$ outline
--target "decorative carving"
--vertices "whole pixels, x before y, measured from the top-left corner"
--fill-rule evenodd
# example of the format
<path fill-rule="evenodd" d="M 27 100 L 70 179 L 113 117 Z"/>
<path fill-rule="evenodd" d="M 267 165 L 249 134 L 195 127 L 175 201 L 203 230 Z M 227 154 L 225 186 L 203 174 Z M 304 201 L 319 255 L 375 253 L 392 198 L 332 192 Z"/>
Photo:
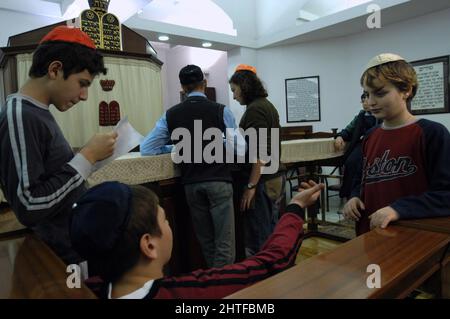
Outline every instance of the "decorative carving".
<path fill-rule="evenodd" d="M 107 91 L 112 91 L 113 88 L 115 84 L 115 81 L 113 80 L 100 80 L 100 84 L 103 90 L 104 91 L 109 92 Z"/>
<path fill-rule="evenodd" d="M 94 41 L 97 47 L 101 49 L 120 51 L 122 46 L 121 43 L 121 27 L 118 18 L 114 15 L 107 12 L 110 0 L 89 0 L 90 9 L 84 10 L 81 14 L 81 29 L 87 33 Z"/>
<path fill-rule="evenodd" d="M 109 105 L 105 101 L 101 101 L 99 105 L 99 125 L 102 126 L 109 126 L 109 121 L 110 123 L 109 117 L 110 119 L 109 112 Z"/>
<path fill-rule="evenodd" d="M 108 12 L 108 8 L 109 6 L 110 0 L 88 0 L 89 5 L 91 9 L 95 11 L 100 13 L 100 15 L 102 15 Z"/>
<path fill-rule="evenodd" d="M 99 48 L 102 46 L 101 31 L 100 17 L 98 15 L 95 11 L 88 9 L 89 10 L 84 10 L 81 14 L 81 29 L 88 34 L 95 43 L 96 47 Z"/>
<path fill-rule="evenodd" d="M 117 124 L 120 120 L 120 106 L 118 102 L 116 101 L 112 101 L 108 104 L 107 102 L 103 101 L 99 104 L 99 125 L 102 126 L 113 126 Z"/>
<path fill-rule="evenodd" d="M 103 28 L 102 29 L 102 35 L 104 47 L 113 50 L 121 50 L 120 24 L 118 18 L 114 15 L 110 13 L 108 13 L 104 15 L 103 14 L 101 22 Z"/>
<path fill-rule="evenodd" d="M 109 104 L 110 120 L 110 124 L 111 126 L 115 126 L 120 120 L 120 106 L 118 102 L 116 101 L 111 101 Z"/>

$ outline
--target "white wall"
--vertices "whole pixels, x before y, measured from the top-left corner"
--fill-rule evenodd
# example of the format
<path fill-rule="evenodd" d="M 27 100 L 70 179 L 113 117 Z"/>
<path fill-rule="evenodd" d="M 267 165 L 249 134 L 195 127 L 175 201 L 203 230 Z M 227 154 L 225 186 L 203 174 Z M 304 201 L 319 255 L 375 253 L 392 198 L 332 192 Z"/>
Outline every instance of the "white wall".
<path fill-rule="evenodd" d="M 0 47 L 7 46 L 8 40 L 10 36 L 33 30 L 42 27 L 59 22 L 60 19 L 41 16 L 33 15 L 22 13 L 6 10 L 0 10 Z"/>
<path fill-rule="evenodd" d="M 265 36 L 274 34 L 283 30 L 291 28 L 296 26 L 296 19 L 299 15 L 299 11 L 308 0 L 284 0 L 280 1 L 266 0 L 258 0 L 256 15 L 256 25 L 258 38 Z"/>
<path fill-rule="evenodd" d="M 162 73 L 163 98 L 164 96 L 163 104 L 165 110 L 180 102 L 180 95 L 181 87 L 179 81 L 178 75 L 181 68 L 189 64 L 195 64 L 202 68 L 203 71 L 208 73 L 206 78 L 209 87 L 215 87 L 216 91 L 216 102 L 228 105 L 229 99 L 229 93 L 227 73 L 227 69 L 228 61 L 226 52 L 214 50 L 181 46 L 177 46 L 173 48 L 162 49 L 159 47 L 154 47 L 158 53 L 158 58 L 164 62 Z"/>
<path fill-rule="evenodd" d="M 230 17 L 233 21 L 233 26 L 237 31 L 237 37 L 247 39 L 256 39 L 256 33 L 257 27 L 255 14 L 261 0 L 213 0 L 216 4 L 220 6 Z"/>
<path fill-rule="evenodd" d="M 269 94 L 269 98 L 278 109 L 282 125 L 286 126 L 285 78 L 320 75 L 321 103 L 321 122 L 307 122 L 313 124 L 314 130 L 327 131 L 335 127 L 341 129 L 351 120 L 360 107 L 359 98 L 362 91 L 359 84 L 360 75 L 369 59 L 375 55 L 384 52 L 393 52 L 401 55 L 410 61 L 441 56 L 450 54 L 450 34 L 442 30 L 450 30 L 450 9 L 444 11 L 423 16 L 388 26 L 347 37 L 317 42 L 257 50 L 257 66 L 260 77 L 265 81 Z M 422 116 L 439 122 L 450 128 L 450 114 L 445 114 Z M 302 123 L 292 123 L 289 125 L 302 125 Z"/>

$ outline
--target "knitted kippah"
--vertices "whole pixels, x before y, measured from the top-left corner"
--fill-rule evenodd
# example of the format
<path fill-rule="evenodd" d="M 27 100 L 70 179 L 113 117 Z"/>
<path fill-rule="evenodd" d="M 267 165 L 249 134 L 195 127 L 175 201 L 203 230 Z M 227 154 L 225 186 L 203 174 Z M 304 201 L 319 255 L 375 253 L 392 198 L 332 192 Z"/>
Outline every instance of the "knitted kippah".
<path fill-rule="evenodd" d="M 402 57 L 396 54 L 390 53 L 384 53 L 376 56 L 371 59 L 368 63 L 366 67 L 366 71 L 367 70 L 376 66 L 384 64 L 391 62 L 400 61 L 404 61 L 406 60 Z"/>

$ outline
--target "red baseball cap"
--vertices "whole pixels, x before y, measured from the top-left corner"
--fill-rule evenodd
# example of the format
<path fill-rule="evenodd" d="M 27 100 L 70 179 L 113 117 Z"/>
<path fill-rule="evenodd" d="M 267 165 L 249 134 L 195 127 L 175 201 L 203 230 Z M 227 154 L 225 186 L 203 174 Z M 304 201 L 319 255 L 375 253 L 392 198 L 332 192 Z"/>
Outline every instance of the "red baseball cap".
<path fill-rule="evenodd" d="M 235 72 L 244 70 L 252 72 L 255 74 L 257 73 L 256 68 L 252 66 L 244 64 L 241 64 L 237 66 Z"/>
<path fill-rule="evenodd" d="M 62 41 L 66 42 L 77 43 L 93 49 L 97 49 L 94 42 L 85 32 L 78 28 L 66 26 L 58 26 L 53 29 L 46 35 L 41 39 L 40 44 L 51 41 Z"/>

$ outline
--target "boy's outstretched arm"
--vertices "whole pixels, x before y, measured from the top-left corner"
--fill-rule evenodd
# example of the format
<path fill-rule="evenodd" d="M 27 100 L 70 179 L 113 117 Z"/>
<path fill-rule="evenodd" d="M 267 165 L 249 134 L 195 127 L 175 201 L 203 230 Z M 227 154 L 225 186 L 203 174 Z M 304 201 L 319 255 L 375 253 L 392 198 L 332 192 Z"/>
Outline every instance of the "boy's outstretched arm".
<path fill-rule="evenodd" d="M 286 269 L 293 265 L 303 238 L 303 228 L 304 208 L 315 202 L 324 186 L 311 181 L 307 183 L 302 183 L 302 191 L 294 197 L 276 226 L 274 231 L 264 245 L 259 253 L 241 262 L 219 268 L 215 268 L 204 270 L 198 270 L 183 276 L 165 278 L 155 281 L 147 298 L 222 298 Z"/>

